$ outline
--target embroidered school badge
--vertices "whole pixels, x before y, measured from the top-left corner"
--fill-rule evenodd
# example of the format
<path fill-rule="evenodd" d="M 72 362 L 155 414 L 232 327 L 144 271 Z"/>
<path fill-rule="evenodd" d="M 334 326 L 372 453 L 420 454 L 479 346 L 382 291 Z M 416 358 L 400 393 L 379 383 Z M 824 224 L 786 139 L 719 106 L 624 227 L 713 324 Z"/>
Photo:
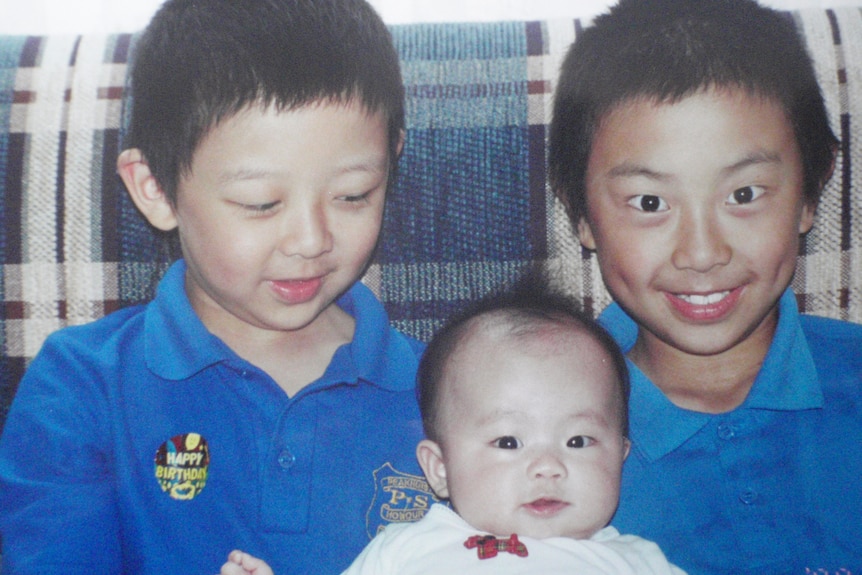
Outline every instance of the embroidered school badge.
<path fill-rule="evenodd" d="M 438 501 L 424 477 L 405 473 L 396 470 L 388 462 L 373 472 L 375 487 L 375 494 L 370 506 L 366 515 L 366 527 L 370 540 L 388 524 L 418 521 L 425 515 L 431 504 Z"/>
<path fill-rule="evenodd" d="M 197 496 L 202 491 L 206 484 L 210 459 L 207 441 L 197 433 L 188 433 L 182 435 L 178 435 L 163 443 L 158 449 L 155 456 L 155 476 L 163 491 L 176 500 L 190 500 Z"/>

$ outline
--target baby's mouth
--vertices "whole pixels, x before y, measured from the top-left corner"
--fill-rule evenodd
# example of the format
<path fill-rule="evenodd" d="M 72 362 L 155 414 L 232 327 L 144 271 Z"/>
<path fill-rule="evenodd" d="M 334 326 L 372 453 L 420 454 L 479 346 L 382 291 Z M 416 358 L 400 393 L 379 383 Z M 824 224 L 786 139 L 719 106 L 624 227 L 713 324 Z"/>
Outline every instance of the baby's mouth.
<path fill-rule="evenodd" d="M 556 499 L 548 498 L 540 498 L 524 505 L 531 513 L 542 515 L 552 515 L 557 513 L 569 505 L 567 502 Z"/>

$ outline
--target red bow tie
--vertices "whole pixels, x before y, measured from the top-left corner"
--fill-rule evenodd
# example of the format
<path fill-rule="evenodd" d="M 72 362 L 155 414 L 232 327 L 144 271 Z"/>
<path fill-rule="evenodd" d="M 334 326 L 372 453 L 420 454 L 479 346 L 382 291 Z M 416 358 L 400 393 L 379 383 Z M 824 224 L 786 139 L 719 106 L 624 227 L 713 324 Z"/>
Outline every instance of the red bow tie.
<path fill-rule="evenodd" d="M 493 557 L 497 555 L 499 551 L 503 551 L 514 554 L 521 557 L 526 557 L 528 553 L 526 546 L 518 540 L 517 534 L 513 534 L 507 539 L 499 539 L 492 535 L 477 535 L 469 537 L 465 542 L 464 546 L 469 549 L 476 548 L 479 559 L 484 559 Z"/>

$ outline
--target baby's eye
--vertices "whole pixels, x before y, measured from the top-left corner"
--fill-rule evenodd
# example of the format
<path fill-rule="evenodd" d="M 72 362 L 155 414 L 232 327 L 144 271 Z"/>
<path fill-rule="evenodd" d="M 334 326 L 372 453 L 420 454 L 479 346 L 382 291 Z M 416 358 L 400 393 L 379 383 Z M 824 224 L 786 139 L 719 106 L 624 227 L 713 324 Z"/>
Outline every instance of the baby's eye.
<path fill-rule="evenodd" d="M 593 444 L 594 440 L 593 438 L 586 436 L 579 435 L 573 437 L 569 439 L 567 443 L 567 447 L 574 448 L 583 448 Z"/>
<path fill-rule="evenodd" d="M 745 186 L 747 187 L 740 188 L 731 193 L 727 200 L 728 204 L 739 205 L 751 203 L 765 193 L 765 190 L 759 186 Z"/>
<path fill-rule="evenodd" d="M 512 436 L 504 436 L 497 439 L 493 442 L 495 447 L 502 449 L 516 449 L 521 446 L 520 441 L 516 438 Z"/>
<path fill-rule="evenodd" d="M 665 200 L 658 196 L 645 194 L 646 195 L 639 195 L 632 198 L 628 201 L 628 204 L 637 209 L 646 212 L 657 212 L 669 210 L 669 208 Z"/>

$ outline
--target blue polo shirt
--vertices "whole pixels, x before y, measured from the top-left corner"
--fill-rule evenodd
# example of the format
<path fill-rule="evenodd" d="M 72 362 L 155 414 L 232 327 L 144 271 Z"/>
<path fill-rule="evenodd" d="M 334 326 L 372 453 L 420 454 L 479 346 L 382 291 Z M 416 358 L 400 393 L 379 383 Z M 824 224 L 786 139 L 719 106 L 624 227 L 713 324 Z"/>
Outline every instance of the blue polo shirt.
<path fill-rule="evenodd" d="M 747 399 L 737 409 L 721 414 L 706 414 L 678 408 L 632 363 L 631 426 L 632 451 L 624 466 L 620 505 L 613 523 L 619 530 L 657 541 L 671 561 L 692 574 L 862 574 L 862 325 L 799 314 L 794 294 L 788 289 L 779 301 L 779 320 L 774 339 Z M 614 303 L 599 317 L 626 353 L 631 349 L 637 336 L 637 325 Z"/>
<path fill-rule="evenodd" d="M 386 522 L 416 520 L 432 502 L 431 493 L 416 461 L 414 448 L 423 435 L 414 393 L 414 379 L 422 344 L 391 329 L 382 306 L 365 286 L 357 283 L 337 303 L 357 320 L 353 342 L 338 349 L 323 377 L 289 398 L 267 374 L 239 357 L 202 325 L 184 293 L 184 263 L 178 262 L 166 273 L 151 304 L 119 311 L 87 326 L 66 328 L 50 336 L 21 383 L 0 442 L 0 519 L 3 541 L 3 573 L 27 573 L 217 573 L 231 550 L 238 547 L 268 560 L 278 574 L 339 574 Z"/>

